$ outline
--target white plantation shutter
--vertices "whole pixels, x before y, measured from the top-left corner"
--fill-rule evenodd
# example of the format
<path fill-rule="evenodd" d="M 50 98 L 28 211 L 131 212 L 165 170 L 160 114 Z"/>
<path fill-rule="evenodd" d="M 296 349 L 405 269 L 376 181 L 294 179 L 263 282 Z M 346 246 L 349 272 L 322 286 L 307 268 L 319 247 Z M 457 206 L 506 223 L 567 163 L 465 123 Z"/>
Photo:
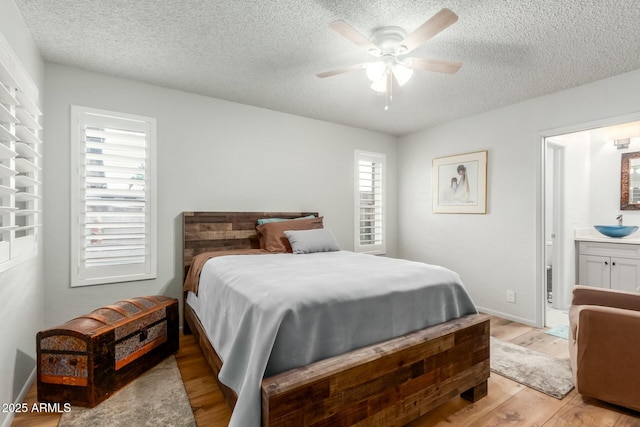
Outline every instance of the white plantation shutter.
<path fill-rule="evenodd" d="M 381 254 L 385 253 L 385 154 L 367 152 L 356 150 L 355 155 L 355 235 L 354 251 Z"/>
<path fill-rule="evenodd" d="M 0 37 L 0 273 L 37 254 L 40 210 L 41 164 L 42 141 L 39 136 L 42 129 L 40 122 L 42 114 L 37 105 L 38 90 L 2 37 Z"/>
<path fill-rule="evenodd" d="M 72 212 L 75 222 L 75 230 L 72 245 L 72 267 L 74 274 L 73 286 L 120 282 L 155 278 L 155 222 L 155 162 L 154 158 L 155 132 L 155 119 L 73 106 L 72 111 L 72 127 L 76 141 L 72 141 L 77 179 L 72 188 Z"/>

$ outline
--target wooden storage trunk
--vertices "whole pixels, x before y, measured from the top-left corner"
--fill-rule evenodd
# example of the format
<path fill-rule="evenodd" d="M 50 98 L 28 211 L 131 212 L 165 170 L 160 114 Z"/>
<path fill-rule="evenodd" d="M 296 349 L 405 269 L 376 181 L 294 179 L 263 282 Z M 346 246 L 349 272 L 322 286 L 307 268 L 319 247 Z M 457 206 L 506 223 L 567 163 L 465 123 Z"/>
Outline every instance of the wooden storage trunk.
<path fill-rule="evenodd" d="M 68 402 L 77 406 L 93 407 L 171 354 L 177 352 L 179 344 L 178 303 L 177 299 L 161 296 L 145 296 L 117 302 L 112 305 L 106 306 L 54 328 L 39 332 L 37 336 L 37 392 L 39 402 Z"/>

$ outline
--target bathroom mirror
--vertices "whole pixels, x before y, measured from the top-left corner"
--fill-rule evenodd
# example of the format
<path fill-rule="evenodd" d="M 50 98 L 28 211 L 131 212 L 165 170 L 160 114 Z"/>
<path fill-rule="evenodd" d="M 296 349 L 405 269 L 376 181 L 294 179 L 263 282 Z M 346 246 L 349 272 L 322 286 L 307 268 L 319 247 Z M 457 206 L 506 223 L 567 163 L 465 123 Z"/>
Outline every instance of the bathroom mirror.
<path fill-rule="evenodd" d="M 640 210 L 640 152 L 634 152 L 632 153 L 626 153 L 622 154 L 621 165 L 621 185 L 620 208 L 622 210 Z"/>

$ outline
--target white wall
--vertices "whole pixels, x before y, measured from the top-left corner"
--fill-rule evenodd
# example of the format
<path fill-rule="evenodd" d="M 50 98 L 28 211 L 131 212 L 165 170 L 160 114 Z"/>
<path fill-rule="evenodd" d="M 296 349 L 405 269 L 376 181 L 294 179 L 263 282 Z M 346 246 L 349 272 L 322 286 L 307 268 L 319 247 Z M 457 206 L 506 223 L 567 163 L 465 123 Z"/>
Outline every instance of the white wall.
<path fill-rule="evenodd" d="M 192 210 L 244 211 L 320 211 L 343 249 L 353 249 L 353 155 L 356 148 L 385 153 L 389 167 L 388 253 L 393 256 L 396 251 L 396 146 L 395 137 L 163 88 L 59 65 L 46 63 L 45 139 L 52 149 L 47 150 L 44 160 L 48 196 L 45 202 L 45 228 L 47 324 L 52 326 L 103 305 L 134 296 L 160 294 L 181 298 L 181 212 Z M 75 288 L 69 288 L 70 207 L 69 192 L 69 111 L 72 104 L 155 117 L 157 121 L 158 143 L 158 276 L 156 280 Z"/>
<path fill-rule="evenodd" d="M 0 403 L 11 403 L 17 400 L 35 367 L 35 335 L 43 326 L 44 301 L 43 274 L 43 256 L 39 256 L 0 274 L 0 379 Z M 43 62 L 13 0 L 0 0 L 0 34 L 7 42 L 39 89 L 42 97 L 43 85 Z M 14 414 L 0 412 L 0 425 L 8 425 Z"/>
<path fill-rule="evenodd" d="M 577 130 L 577 125 L 640 111 L 640 70 L 632 72 L 449 123 L 400 138 L 398 150 L 398 239 L 399 255 L 406 258 L 441 264 L 460 272 L 476 304 L 488 312 L 530 324 L 541 324 L 542 293 L 538 286 L 542 281 L 544 261 L 542 257 L 544 240 L 537 238 L 543 222 L 540 207 L 542 186 L 541 171 L 541 136 L 554 134 L 558 129 L 572 127 Z M 486 215 L 435 214 L 431 213 L 431 163 L 433 158 L 487 149 L 489 151 L 488 170 L 488 211 Z M 515 290 L 518 298 L 515 304 L 506 302 L 506 290 Z"/>

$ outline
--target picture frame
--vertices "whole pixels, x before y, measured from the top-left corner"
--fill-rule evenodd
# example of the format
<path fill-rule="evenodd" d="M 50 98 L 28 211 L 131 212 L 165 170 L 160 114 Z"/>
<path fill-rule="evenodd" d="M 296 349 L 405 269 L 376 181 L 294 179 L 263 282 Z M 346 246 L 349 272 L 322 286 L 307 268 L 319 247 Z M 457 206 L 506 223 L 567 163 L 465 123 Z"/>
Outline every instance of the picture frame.
<path fill-rule="evenodd" d="M 488 150 L 480 151 L 432 159 L 432 207 L 433 213 L 457 213 L 486 214 L 487 186 L 487 166 Z"/>

